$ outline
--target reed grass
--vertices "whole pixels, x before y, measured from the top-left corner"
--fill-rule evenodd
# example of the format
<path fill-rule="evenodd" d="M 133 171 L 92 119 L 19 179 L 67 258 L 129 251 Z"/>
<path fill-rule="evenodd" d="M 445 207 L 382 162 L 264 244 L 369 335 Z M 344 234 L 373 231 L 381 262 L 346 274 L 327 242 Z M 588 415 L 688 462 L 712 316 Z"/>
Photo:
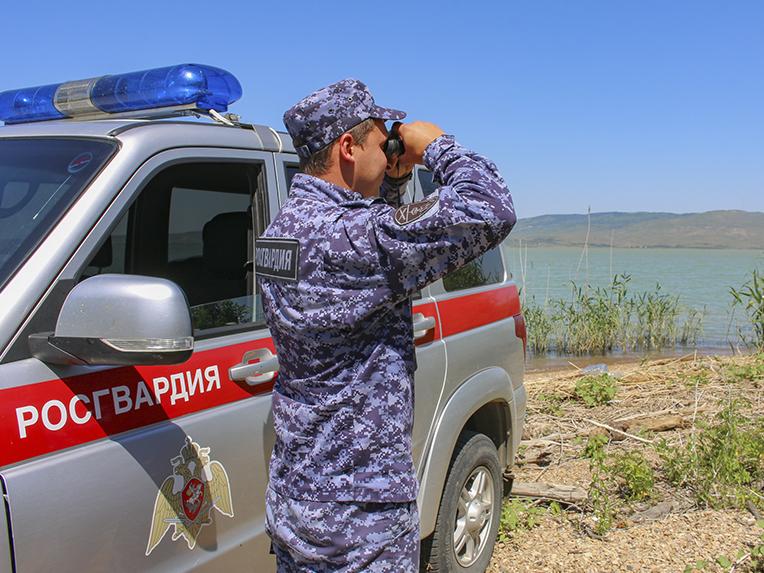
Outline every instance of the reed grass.
<path fill-rule="evenodd" d="M 753 270 L 748 280 L 738 289 L 730 287 L 730 294 L 733 299 L 733 309 L 742 307 L 748 323 L 745 327 L 738 327 L 738 336 L 745 345 L 764 352 L 764 277 L 757 270 Z"/>
<path fill-rule="evenodd" d="M 528 342 L 531 353 L 540 354 L 552 351 L 564 354 L 594 354 L 615 351 L 657 350 L 677 346 L 694 345 L 702 330 L 703 313 L 696 309 L 688 308 L 681 304 L 679 297 L 664 293 L 658 283 L 654 290 L 634 293 L 629 290 L 630 274 L 616 274 L 608 287 L 592 287 L 571 282 L 571 297 L 552 300 L 543 305 L 538 305 L 533 297 L 526 301 L 524 311 L 528 332 Z"/>

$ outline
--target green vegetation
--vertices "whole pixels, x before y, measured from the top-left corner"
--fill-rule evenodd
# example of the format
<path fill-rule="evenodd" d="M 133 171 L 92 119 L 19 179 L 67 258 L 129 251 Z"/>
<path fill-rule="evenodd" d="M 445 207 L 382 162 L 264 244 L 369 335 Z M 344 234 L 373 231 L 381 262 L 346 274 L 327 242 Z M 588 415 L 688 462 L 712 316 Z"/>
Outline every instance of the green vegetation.
<path fill-rule="evenodd" d="M 561 416 L 563 413 L 563 405 L 565 401 L 564 397 L 557 394 L 551 394 L 541 393 L 536 398 L 542 412 L 554 416 Z"/>
<path fill-rule="evenodd" d="M 653 496 L 655 481 L 655 476 L 652 468 L 640 452 L 621 452 L 613 456 L 613 460 L 607 467 L 608 471 L 616 482 L 620 493 L 628 501 L 644 501 Z"/>
<path fill-rule="evenodd" d="M 575 387 L 575 395 L 588 406 L 592 407 L 606 404 L 614 398 L 617 392 L 617 388 L 616 379 L 605 373 L 597 376 L 584 376 L 577 381 Z"/>
<path fill-rule="evenodd" d="M 612 526 L 616 511 L 615 500 L 611 494 L 611 481 L 606 462 L 607 458 L 606 448 L 608 441 L 608 436 L 601 434 L 594 434 L 589 438 L 583 454 L 589 458 L 592 477 L 589 488 L 589 499 L 594 514 L 595 526 L 594 530 L 598 535 L 603 535 L 609 531 Z"/>
<path fill-rule="evenodd" d="M 702 507 L 721 508 L 731 507 L 743 508 L 747 500 L 760 505 L 764 499 L 759 489 L 764 479 L 764 417 L 749 418 L 741 413 L 742 401 L 733 399 L 717 416 L 715 425 L 700 426 L 700 431 L 691 435 L 687 443 L 682 446 L 668 446 L 663 440 L 657 448 L 663 463 L 663 469 L 669 482 L 676 486 L 687 488 L 694 496 L 697 504 Z"/>
<path fill-rule="evenodd" d="M 551 352 L 575 355 L 605 353 L 616 350 L 628 352 L 633 351 L 658 350 L 679 346 L 694 346 L 702 331 L 703 311 L 681 305 L 679 298 L 662 292 L 660 284 L 656 284 L 654 291 L 629 292 L 630 274 L 614 275 L 612 282 L 606 287 L 592 287 L 571 282 L 571 297 L 551 300 L 540 306 L 533 297 L 525 302 L 523 310 L 528 330 L 528 348 L 535 355 Z M 745 346 L 764 353 L 764 275 L 753 269 L 748 280 L 739 288 L 730 287 L 733 312 L 740 308 L 745 316 L 744 324 L 736 328 L 739 338 Z"/>
<path fill-rule="evenodd" d="M 730 365 L 723 368 L 722 372 L 723 380 L 728 383 L 734 383 L 744 381 L 756 381 L 764 378 L 764 354 L 760 354 L 755 357 L 754 362 L 750 364 L 738 365 Z"/>
<path fill-rule="evenodd" d="M 528 327 L 529 349 L 536 354 L 552 351 L 565 354 L 603 353 L 614 350 L 632 351 L 637 350 L 655 350 L 678 345 L 694 345 L 702 329 L 702 313 L 694 309 L 684 308 L 679 302 L 679 297 L 662 293 L 659 283 L 653 291 L 637 293 L 629 293 L 630 274 L 615 275 L 610 286 L 593 288 L 572 284 L 572 295 L 570 299 L 557 299 L 544 306 L 539 306 L 533 298 L 524 305 L 524 316 Z"/>
<path fill-rule="evenodd" d="M 554 328 L 553 316 L 542 307 L 531 303 L 524 306 L 523 313 L 528 329 L 528 348 L 530 352 L 536 355 L 546 353 L 552 346 L 551 336 Z"/>
<path fill-rule="evenodd" d="M 589 438 L 583 452 L 590 461 L 591 480 L 589 488 L 589 499 L 595 520 L 595 533 L 602 535 L 607 533 L 612 526 L 619 508 L 626 502 L 646 501 L 654 496 L 655 476 L 652 468 L 641 452 L 619 452 L 609 457 L 607 453 L 608 435 L 594 432 Z"/>
<path fill-rule="evenodd" d="M 709 376 L 707 372 L 703 371 L 698 373 L 692 374 L 684 378 L 683 381 L 686 386 L 691 387 L 704 386 L 710 382 Z"/>
<path fill-rule="evenodd" d="M 512 534 L 531 529 L 539 524 L 542 516 L 546 513 L 546 509 L 538 506 L 537 502 L 517 499 L 511 499 L 504 502 L 500 519 L 498 540 L 504 542 L 508 541 Z M 557 509 L 558 514 L 560 510 L 558 504 L 554 504 Z M 551 507 L 549 511 L 553 511 Z"/>
<path fill-rule="evenodd" d="M 605 374 L 565 378 L 565 383 L 546 386 L 536 396 L 538 410 L 574 422 L 600 420 L 613 428 L 593 422 L 594 428 L 578 426 L 572 434 L 563 427 L 556 436 L 546 418 L 535 427 L 532 436 L 540 434 L 550 440 L 549 451 L 556 456 L 558 449 L 551 440 L 564 439 L 566 447 L 581 452 L 576 456 L 559 454 L 562 460 L 585 457 L 589 465 L 588 500 L 545 508 L 545 501 L 514 500 L 507 503 L 502 511 L 500 539 L 506 541 L 542 522 L 549 524 L 549 515 L 560 516 L 558 522 L 568 521 L 578 532 L 602 540 L 613 528 L 629 528 L 633 524 L 697 508 L 747 510 L 758 518 L 764 506 L 764 418 L 761 414 L 760 396 L 764 374 L 764 353 L 726 358 L 710 357 L 648 363 L 623 375 L 630 383 L 623 383 Z M 752 543 L 748 535 L 737 546 L 719 543 L 716 550 L 705 548 L 693 557 L 698 560 L 678 568 L 688 573 L 699 571 L 764 571 L 764 532 L 757 530 Z M 655 431 L 655 440 L 622 439 L 618 430 L 628 431 L 633 438 Z M 607 407 L 591 413 L 586 407 L 612 404 L 618 395 L 617 411 Z M 717 526 L 711 513 L 707 526 L 697 525 L 707 533 Z M 670 442 L 656 438 L 662 430 L 671 430 Z M 572 474 L 578 484 L 581 469 L 578 464 Z M 650 382 L 658 390 L 654 399 L 650 396 Z M 561 506 L 576 510 L 561 515 Z M 727 514 L 718 523 L 727 523 Z M 668 409 L 666 395 L 671 394 Z M 694 508 L 684 500 L 693 500 Z M 764 528 L 764 520 L 756 525 Z"/>
<path fill-rule="evenodd" d="M 764 351 L 764 278 L 757 270 L 753 270 L 750 278 L 738 289 L 730 288 L 730 293 L 733 299 L 733 308 L 742 307 L 747 319 L 750 329 L 738 328 L 740 338 L 746 346 Z"/>

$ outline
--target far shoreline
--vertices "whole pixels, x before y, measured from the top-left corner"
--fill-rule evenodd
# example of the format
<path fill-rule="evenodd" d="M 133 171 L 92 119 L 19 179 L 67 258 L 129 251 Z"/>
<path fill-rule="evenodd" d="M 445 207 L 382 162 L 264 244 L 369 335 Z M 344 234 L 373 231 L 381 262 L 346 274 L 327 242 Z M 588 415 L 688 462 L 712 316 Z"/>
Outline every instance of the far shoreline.
<path fill-rule="evenodd" d="M 529 354 L 525 361 L 525 373 L 530 374 L 535 374 L 584 369 L 590 366 L 603 364 L 609 367 L 622 367 L 655 360 L 676 359 L 705 356 L 740 356 L 749 354 L 753 352 L 741 352 L 728 346 L 700 346 L 696 348 L 683 347 L 658 351 L 636 352 L 614 352 L 603 355 L 556 355 L 552 353 L 547 355 L 533 356 Z"/>

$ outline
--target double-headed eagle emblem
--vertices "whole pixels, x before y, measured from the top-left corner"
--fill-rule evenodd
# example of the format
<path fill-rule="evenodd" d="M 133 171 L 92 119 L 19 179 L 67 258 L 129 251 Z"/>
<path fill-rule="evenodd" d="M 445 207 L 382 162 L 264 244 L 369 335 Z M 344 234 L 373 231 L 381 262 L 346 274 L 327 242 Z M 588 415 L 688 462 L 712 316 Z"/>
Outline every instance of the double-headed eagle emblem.
<path fill-rule="evenodd" d="M 151 528 L 146 553 L 147 557 L 160 542 L 168 530 L 173 526 L 172 540 L 185 539 L 189 549 L 194 549 L 200 529 L 212 522 L 210 512 L 214 508 L 224 515 L 231 517 L 234 516 L 228 475 L 222 464 L 209 458 L 210 448 L 202 448 L 189 437 L 186 437 L 185 445 L 180 449 L 180 455 L 170 460 L 174 471 L 162 484 L 155 501 Z"/>

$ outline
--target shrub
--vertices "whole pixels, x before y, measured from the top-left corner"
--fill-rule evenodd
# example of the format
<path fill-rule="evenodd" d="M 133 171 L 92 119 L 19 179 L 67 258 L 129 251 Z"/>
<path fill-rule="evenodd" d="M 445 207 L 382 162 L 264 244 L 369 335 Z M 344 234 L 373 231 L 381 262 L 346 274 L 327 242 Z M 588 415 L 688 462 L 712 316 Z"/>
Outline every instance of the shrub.
<path fill-rule="evenodd" d="M 605 404 L 614 398 L 617 392 L 617 388 L 616 379 L 605 373 L 597 376 L 585 376 L 581 378 L 576 382 L 575 391 L 575 395 L 589 407 Z"/>
<path fill-rule="evenodd" d="M 612 462 L 607 465 L 607 470 L 619 486 L 620 491 L 624 498 L 630 501 L 642 501 L 652 497 L 654 491 L 655 477 L 651 466 L 640 452 L 628 452 L 615 455 Z"/>
<path fill-rule="evenodd" d="M 537 398 L 541 411 L 550 415 L 557 416 L 561 416 L 563 412 L 563 404 L 565 400 L 564 397 L 557 394 L 552 394 L 540 393 Z"/>
<path fill-rule="evenodd" d="M 742 508 L 747 500 L 760 504 L 762 496 L 757 492 L 764 479 L 764 418 L 751 419 L 740 413 L 742 401 L 732 400 L 717 416 L 715 425 L 702 427 L 698 433 L 692 435 L 684 446 L 674 447 L 668 446 L 665 441 L 659 443 L 658 449 L 667 479 L 674 485 L 688 488 L 694 495 L 698 506 L 715 508 L 734 507 Z"/>
<path fill-rule="evenodd" d="M 607 471 L 606 463 L 608 437 L 602 434 L 592 434 L 589 438 L 583 454 L 590 459 L 590 468 L 592 476 L 589 488 L 589 499 L 596 523 L 595 532 L 601 535 L 605 534 L 612 526 L 615 514 L 615 507 L 613 498 L 611 494 L 609 484 L 610 480 Z"/>
<path fill-rule="evenodd" d="M 532 529 L 540 523 L 540 517 L 545 513 L 544 509 L 537 506 L 534 502 L 515 499 L 510 499 L 503 504 L 500 518 L 499 533 L 498 540 L 504 542 L 508 541 L 511 535 L 520 531 Z"/>
<path fill-rule="evenodd" d="M 620 498 L 630 501 L 643 501 L 653 496 L 655 480 L 654 471 L 640 452 L 619 452 L 608 458 L 607 452 L 608 435 L 599 433 L 590 434 L 583 453 L 590 461 L 591 481 L 589 487 L 589 500 L 596 524 L 594 529 L 597 534 L 605 534 L 611 528 L 618 509 L 622 504 Z"/>

